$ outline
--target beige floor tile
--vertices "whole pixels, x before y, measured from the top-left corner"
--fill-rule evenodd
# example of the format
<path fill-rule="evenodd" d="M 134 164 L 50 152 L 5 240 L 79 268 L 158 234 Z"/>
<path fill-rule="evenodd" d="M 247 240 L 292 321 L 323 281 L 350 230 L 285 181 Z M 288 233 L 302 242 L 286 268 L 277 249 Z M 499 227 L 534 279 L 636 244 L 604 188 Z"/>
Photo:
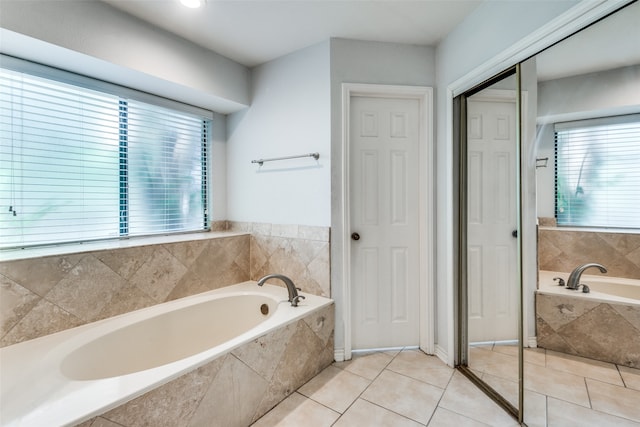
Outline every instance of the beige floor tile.
<path fill-rule="evenodd" d="M 640 424 L 632 421 L 606 414 L 551 397 L 547 399 L 548 405 L 548 427 L 638 427 Z"/>
<path fill-rule="evenodd" d="M 622 378 L 615 365 L 611 363 L 608 363 L 553 351 L 547 351 L 547 362 L 546 366 L 553 369 L 585 377 L 594 379 L 616 385 L 623 386 Z"/>
<path fill-rule="evenodd" d="M 477 371 L 488 373 L 492 375 L 507 379 L 517 380 L 518 376 L 518 359 L 514 356 L 494 351 L 484 348 L 473 347 L 469 349 L 469 367 Z"/>
<path fill-rule="evenodd" d="M 351 361 L 340 362 L 334 363 L 335 366 L 371 380 L 375 379 L 392 360 L 395 354 L 384 352 L 374 352 L 376 353 L 353 354 Z"/>
<path fill-rule="evenodd" d="M 625 418 L 640 423 L 640 391 L 635 390 L 609 384 L 587 378 L 586 381 L 591 401 L 592 408 L 598 411 Z"/>
<path fill-rule="evenodd" d="M 525 362 L 530 363 L 536 364 L 541 366 L 545 366 L 546 360 L 545 354 L 546 354 L 545 349 L 539 348 L 525 348 L 523 353 Z M 495 345 L 492 351 L 517 358 L 518 356 L 518 346 L 510 345 Z"/>
<path fill-rule="evenodd" d="M 440 407 L 438 407 L 427 427 L 453 427 L 451 426 L 460 427 L 486 427 L 489 425 L 469 418 L 464 416 Z"/>
<path fill-rule="evenodd" d="M 298 392 L 305 396 L 310 398 L 317 402 L 322 404 L 335 411 L 342 413 L 355 401 L 371 382 L 369 380 L 345 370 L 342 370 L 333 366 L 329 366 L 299 389 Z"/>
<path fill-rule="evenodd" d="M 514 345 L 503 345 L 497 344 L 493 346 L 492 351 L 511 356 L 516 357 L 518 356 L 518 346 Z"/>
<path fill-rule="evenodd" d="M 481 379 L 485 382 L 503 397 L 516 408 L 518 407 L 519 398 L 518 387 L 518 381 L 508 380 L 490 375 L 485 373 Z"/>
<path fill-rule="evenodd" d="M 382 426 L 405 427 L 420 427 L 425 425 L 419 423 L 362 399 L 358 399 L 332 427 L 363 427 Z"/>
<path fill-rule="evenodd" d="M 254 427 L 298 427 L 302 426 L 325 427 L 331 426 L 338 418 L 340 414 L 320 404 L 297 393 L 293 393 L 269 412 L 253 424 Z"/>
<path fill-rule="evenodd" d="M 619 371 L 623 379 L 625 386 L 628 388 L 636 390 L 640 390 L 640 369 L 638 369 L 622 366 L 618 366 Z"/>
<path fill-rule="evenodd" d="M 505 379 L 515 381 L 517 381 L 519 377 L 519 368 L 517 358 L 509 357 L 504 360 L 497 360 L 493 362 L 485 364 L 482 368 L 482 372 Z"/>
<path fill-rule="evenodd" d="M 388 366 L 387 369 L 410 377 L 436 386 L 443 389 L 447 387 L 454 370 L 447 365 L 435 356 L 429 356 L 419 350 L 410 350 L 399 353 Z"/>
<path fill-rule="evenodd" d="M 524 362 L 544 366 L 546 365 L 546 350 L 542 348 L 524 348 Z"/>
<path fill-rule="evenodd" d="M 384 370 L 362 395 L 362 398 L 420 423 L 425 424 L 429 421 L 443 393 L 443 389 L 425 383 L 387 370 Z"/>
<path fill-rule="evenodd" d="M 517 426 L 518 422 L 508 414 L 478 388 L 459 372 L 455 372 L 438 406 L 461 415 L 490 425 L 495 427 L 502 426 Z"/>
<path fill-rule="evenodd" d="M 547 427 L 547 396 L 525 389 L 524 392 L 524 400 L 523 409 L 524 421 L 528 427 Z"/>
<path fill-rule="evenodd" d="M 525 364 L 524 380 L 524 387 L 529 390 L 587 407 L 590 407 L 589 398 L 585 382 L 584 377 L 539 366 L 530 364 Z"/>

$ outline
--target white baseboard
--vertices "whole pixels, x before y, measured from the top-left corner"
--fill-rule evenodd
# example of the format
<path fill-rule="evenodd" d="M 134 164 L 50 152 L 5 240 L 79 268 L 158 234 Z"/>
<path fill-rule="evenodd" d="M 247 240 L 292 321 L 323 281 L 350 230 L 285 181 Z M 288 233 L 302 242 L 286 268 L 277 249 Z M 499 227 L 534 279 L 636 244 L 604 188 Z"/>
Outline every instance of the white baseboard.
<path fill-rule="evenodd" d="M 345 361 L 345 354 L 344 349 L 334 349 L 334 360 L 337 362 L 341 362 Z"/>
<path fill-rule="evenodd" d="M 531 348 L 537 348 L 537 337 L 533 336 L 535 337 L 529 337 L 527 342 L 527 346 Z"/>

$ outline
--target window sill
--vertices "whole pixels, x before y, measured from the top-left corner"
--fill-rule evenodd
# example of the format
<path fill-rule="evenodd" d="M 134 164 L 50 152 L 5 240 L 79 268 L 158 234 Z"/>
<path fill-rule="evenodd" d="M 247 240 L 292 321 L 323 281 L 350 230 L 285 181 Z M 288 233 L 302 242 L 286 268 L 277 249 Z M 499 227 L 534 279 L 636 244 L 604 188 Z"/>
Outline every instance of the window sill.
<path fill-rule="evenodd" d="M 566 232 L 579 232 L 602 233 L 631 234 L 640 234 L 640 229 L 631 229 L 609 228 L 580 227 L 551 226 L 539 226 L 539 230 L 553 231 Z"/>
<path fill-rule="evenodd" d="M 205 232 L 180 234 L 144 237 L 132 238 L 120 240 L 108 240 L 82 243 L 64 244 L 42 247 L 18 249 L 12 249 L 0 251 L 0 262 L 37 258 L 48 256 L 52 256 L 118 249 L 152 245 L 213 239 L 250 234 L 249 232 L 229 231 L 211 231 Z"/>

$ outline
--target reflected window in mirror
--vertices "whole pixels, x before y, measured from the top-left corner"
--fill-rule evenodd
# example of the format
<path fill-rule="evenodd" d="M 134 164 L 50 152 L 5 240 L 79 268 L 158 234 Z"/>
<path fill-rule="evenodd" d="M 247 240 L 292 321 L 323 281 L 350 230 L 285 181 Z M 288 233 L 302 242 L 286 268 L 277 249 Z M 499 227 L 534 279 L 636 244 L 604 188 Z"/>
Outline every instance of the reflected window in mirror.
<path fill-rule="evenodd" d="M 640 114 L 559 123 L 555 124 L 555 206 L 557 225 L 562 226 L 620 228 L 640 228 L 640 149 Z"/>

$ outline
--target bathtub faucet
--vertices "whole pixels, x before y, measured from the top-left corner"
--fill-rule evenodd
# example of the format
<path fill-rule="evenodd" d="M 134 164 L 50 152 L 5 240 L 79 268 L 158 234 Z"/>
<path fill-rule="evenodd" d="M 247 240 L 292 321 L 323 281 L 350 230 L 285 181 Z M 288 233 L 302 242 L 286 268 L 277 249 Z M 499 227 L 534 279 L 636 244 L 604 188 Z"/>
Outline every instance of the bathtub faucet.
<path fill-rule="evenodd" d="M 586 269 L 593 267 L 597 267 L 603 273 L 607 273 L 607 269 L 603 265 L 595 263 L 589 263 L 576 267 L 571 273 L 567 281 L 566 287 L 569 289 L 576 290 L 580 287 L 580 280 L 583 273 Z"/>
<path fill-rule="evenodd" d="M 258 286 L 262 286 L 267 280 L 272 279 L 279 279 L 283 281 L 287 287 L 289 297 L 288 301 L 291 302 L 291 306 L 298 306 L 300 299 L 305 299 L 305 297 L 301 295 L 298 295 L 298 290 L 302 290 L 296 287 L 291 279 L 284 275 L 280 274 L 271 274 L 263 277 L 257 282 Z"/>

